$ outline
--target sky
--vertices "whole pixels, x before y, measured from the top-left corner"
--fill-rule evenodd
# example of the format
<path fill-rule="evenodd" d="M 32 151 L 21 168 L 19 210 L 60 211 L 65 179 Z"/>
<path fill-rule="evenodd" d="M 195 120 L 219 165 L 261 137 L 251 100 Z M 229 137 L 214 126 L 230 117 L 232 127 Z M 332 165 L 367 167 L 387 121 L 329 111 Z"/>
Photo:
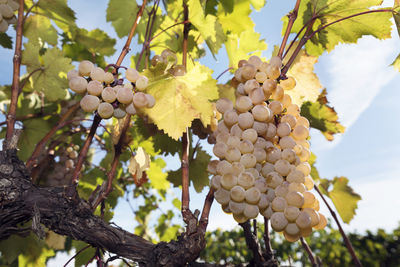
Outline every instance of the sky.
<path fill-rule="evenodd" d="M 342 225 L 346 231 L 356 231 L 361 233 L 368 229 L 373 230 L 383 228 L 389 231 L 398 226 L 400 221 L 400 200 L 398 193 L 400 186 L 400 145 L 399 138 L 400 126 L 399 121 L 400 107 L 399 103 L 400 95 L 400 73 L 396 72 L 390 65 L 400 51 L 397 31 L 393 30 L 392 39 L 380 41 L 370 37 L 361 38 L 357 44 L 338 45 L 332 52 L 323 54 L 316 65 L 315 70 L 328 93 L 328 99 L 337 112 L 341 123 L 347 128 L 343 135 L 336 136 L 334 142 L 329 142 L 316 130 L 311 130 L 311 149 L 317 156 L 317 167 L 321 177 L 330 178 L 337 176 L 345 176 L 349 178 L 350 184 L 363 199 L 359 202 L 356 216 L 350 223 Z M 281 19 L 294 5 L 294 0 L 270 0 L 261 12 L 253 12 L 252 17 L 256 25 L 256 29 L 267 42 L 269 49 L 262 54 L 268 58 L 274 45 L 280 43 Z M 88 1 L 68 0 L 69 4 L 77 13 L 77 24 L 90 30 L 99 27 L 118 40 L 114 30 L 110 24 L 105 21 L 106 0 Z M 210 214 L 209 231 L 217 228 L 230 229 L 238 226 L 232 217 L 223 213 L 218 203 L 214 203 Z M 135 228 L 134 216 L 130 211 L 126 201 L 121 201 L 116 208 L 113 222 L 131 232 Z M 11 71 L 12 51 L 0 48 L 0 84 L 9 84 L 11 80 Z M 221 53 L 216 62 L 211 56 L 200 61 L 215 70 L 214 77 L 227 68 L 228 64 L 225 53 Z M 207 190 L 198 195 L 191 188 L 191 208 L 201 209 Z M 109 58 L 107 62 L 114 62 L 126 39 L 124 38 L 116 43 L 117 55 Z M 167 158 L 168 168 L 175 169 L 180 165 L 176 158 Z M 56 262 L 61 262 L 68 255 L 61 255 L 54 261 L 49 262 L 49 266 L 58 266 Z M 331 217 L 327 209 L 321 204 L 321 210 L 329 218 Z M 179 197 L 180 189 L 175 189 L 170 192 Z M 393 0 L 383 2 L 387 6 L 393 6 Z M 129 58 L 124 62 L 129 65 Z M 270 24 L 266 25 L 266 18 Z"/>

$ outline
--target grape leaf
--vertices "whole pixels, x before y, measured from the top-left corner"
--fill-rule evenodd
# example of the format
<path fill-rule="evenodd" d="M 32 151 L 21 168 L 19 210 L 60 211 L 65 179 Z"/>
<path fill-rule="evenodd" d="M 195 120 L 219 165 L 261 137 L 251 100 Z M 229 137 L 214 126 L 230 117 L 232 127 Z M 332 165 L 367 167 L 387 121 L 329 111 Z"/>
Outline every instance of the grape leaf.
<path fill-rule="evenodd" d="M 79 29 L 74 39 L 78 43 L 84 46 L 90 53 L 95 54 L 100 54 L 106 56 L 112 56 L 116 51 L 114 47 L 116 40 L 112 38 L 105 32 L 99 29 L 95 29 L 91 31 L 87 31 L 86 29 Z"/>
<path fill-rule="evenodd" d="M 11 37 L 9 36 L 5 33 L 0 32 L 0 45 L 5 48 L 12 49 L 13 43 Z"/>
<path fill-rule="evenodd" d="M 41 15 L 33 15 L 28 17 L 24 23 L 24 36 L 31 40 L 33 43 L 46 42 L 52 45 L 56 45 L 58 37 L 57 31 L 51 24 L 50 19 Z"/>
<path fill-rule="evenodd" d="M 225 35 L 223 31 L 222 27 L 216 16 L 210 14 L 206 15 L 204 14 L 204 10 L 200 3 L 200 1 L 196 0 L 188 0 L 189 14 L 189 19 L 192 24 L 200 33 L 202 37 L 205 41 L 210 50 L 213 55 L 217 54 L 222 45 L 225 40 Z"/>
<path fill-rule="evenodd" d="M 255 32 L 252 30 L 245 30 L 240 35 L 234 34 L 229 34 L 225 43 L 226 50 L 229 60 L 229 66 L 236 69 L 238 64 L 239 60 L 247 58 L 251 55 L 256 55 L 260 56 L 263 50 L 267 50 L 267 45 L 264 40 L 265 39 L 260 40 L 260 34 Z"/>
<path fill-rule="evenodd" d="M 43 92 L 46 97 L 49 101 L 56 101 L 65 98 L 67 94 L 68 83 L 66 78 L 66 74 L 69 70 L 73 69 L 73 65 L 71 65 L 71 61 L 69 58 L 65 58 L 60 50 L 56 47 L 49 49 L 41 56 L 39 54 L 40 47 L 32 42 L 29 42 L 24 45 L 25 48 L 22 55 L 22 64 L 27 65 L 27 71 L 30 73 L 34 72 L 30 79 L 31 86 L 36 91 Z"/>
<path fill-rule="evenodd" d="M 314 56 L 308 55 L 304 48 L 298 54 L 295 59 L 292 65 L 287 74 L 287 75 L 295 78 L 296 82 L 296 86 L 294 89 L 285 91 L 285 93 L 289 94 L 292 98 L 292 102 L 300 106 L 301 106 L 303 102 L 308 101 L 312 102 L 316 101 L 320 93 L 322 86 L 317 75 L 315 74 L 314 70 L 314 66 L 317 62 L 318 58 Z M 293 53 L 296 45 L 292 49 L 288 51 L 287 55 L 283 61 L 285 65 Z M 275 46 L 273 54 L 275 55 L 278 53 L 279 47 Z"/>
<path fill-rule="evenodd" d="M 236 89 L 230 85 L 228 84 L 218 84 L 219 94 L 219 98 L 225 98 L 229 99 L 232 103 L 235 103 L 236 101 L 236 94 L 235 96 Z"/>
<path fill-rule="evenodd" d="M 400 71 L 400 53 L 396 58 L 391 65 L 398 71 Z"/>
<path fill-rule="evenodd" d="M 301 115 L 307 118 L 310 122 L 310 127 L 320 130 L 327 140 L 331 141 L 334 139 L 333 135 L 338 133 L 342 133 L 345 131 L 345 127 L 338 122 L 338 117 L 336 112 L 333 107 L 328 105 L 328 101 L 326 95 L 326 90 L 324 89 L 316 102 L 304 102 L 301 108 Z"/>
<path fill-rule="evenodd" d="M 130 29 L 135 21 L 137 13 L 139 9 L 138 5 L 137 5 L 136 1 L 128 0 L 110 0 L 108 4 L 107 10 L 106 17 L 107 22 L 111 22 L 119 38 L 121 38 L 129 34 Z"/>
<path fill-rule="evenodd" d="M 63 250 L 65 247 L 66 236 L 60 235 L 52 231 L 48 231 L 46 235 L 46 237 L 45 242 L 48 247 L 57 250 Z"/>
<path fill-rule="evenodd" d="M 235 3 L 232 7 L 224 5 L 221 1 L 218 7 L 218 19 L 222 26 L 224 32 L 228 34 L 231 33 L 239 35 L 244 31 L 249 30 L 253 30 L 255 25 L 250 16 L 251 12 L 250 3 L 249 1 L 240 1 L 236 0 L 231 2 Z"/>
<path fill-rule="evenodd" d="M 208 164 L 211 158 L 211 156 L 199 146 L 196 150 L 194 158 L 189 161 L 189 178 L 192 182 L 195 189 L 197 193 L 200 193 L 204 187 L 209 185 L 209 181 L 207 169 Z M 168 172 L 168 176 L 167 178 L 176 188 L 182 184 L 181 180 L 182 174 L 181 168 L 177 170 Z"/>
<path fill-rule="evenodd" d="M 309 54 L 315 56 L 319 56 L 325 51 L 331 51 L 338 43 L 356 43 L 358 39 L 365 35 L 371 35 L 379 39 L 383 39 L 390 38 L 391 34 L 391 12 L 381 12 L 377 13 L 371 13 L 352 17 L 331 25 L 315 34 L 306 44 L 306 49 Z M 291 32 L 298 33 L 304 24 L 310 22 L 312 18 L 316 18 L 313 28 L 315 30 L 328 24 L 355 14 L 368 11 L 372 7 L 382 4 L 382 0 L 359 0 L 355 1 L 341 0 L 307 0 L 301 2 L 297 19 L 294 24 Z M 284 22 L 282 33 L 283 34 L 287 26 L 288 20 L 287 16 L 281 18 Z"/>
<path fill-rule="evenodd" d="M 168 73 L 163 72 L 162 64 L 158 64 L 155 68 L 151 68 L 144 71 L 144 75 L 149 78 L 149 85 L 146 89 L 146 93 L 153 95 L 156 101 L 155 106 L 150 109 L 146 109 L 143 111 L 157 126 L 157 127 L 176 140 L 186 131 L 186 127 L 190 127 L 192 121 L 197 118 L 201 119 L 205 127 L 209 124 L 213 113 L 211 100 L 217 99 L 218 95 L 218 88 L 215 81 L 211 76 L 212 71 L 206 67 L 197 63 L 186 75 L 175 77 Z"/>
<path fill-rule="evenodd" d="M 394 10 L 393 15 L 394 20 L 399 36 L 400 34 L 400 2 L 399 0 L 395 0 L 394 6 Z"/>
<path fill-rule="evenodd" d="M 73 240 L 72 242 L 72 246 L 74 247 L 76 251 L 81 251 L 80 253 L 76 255 L 75 260 L 75 267 L 79 267 L 87 265 L 90 259 L 95 255 L 96 251 L 97 250 L 93 247 L 89 246 L 88 248 L 84 249 L 88 244 L 84 243 L 85 242 Z"/>
<path fill-rule="evenodd" d="M 170 184 L 166 178 L 167 178 L 167 173 L 163 172 L 163 168 L 167 167 L 165 162 L 162 158 L 158 158 L 150 162 L 150 167 L 146 172 L 150 180 L 151 187 L 158 190 L 165 190 L 169 188 Z"/>
<path fill-rule="evenodd" d="M 359 194 L 355 193 L 353 189 L 348 185 L 349 180 L 345 177 L 335 177 L 333 181 L 331 181 L 333 188 L 332 190 L 328 191 L 328 196 L 330 197 L 343 221 L 348 224 L 353 218 L 356 213 L 355 211 L 357 208 L 357 202 L 362 199 Z"/>

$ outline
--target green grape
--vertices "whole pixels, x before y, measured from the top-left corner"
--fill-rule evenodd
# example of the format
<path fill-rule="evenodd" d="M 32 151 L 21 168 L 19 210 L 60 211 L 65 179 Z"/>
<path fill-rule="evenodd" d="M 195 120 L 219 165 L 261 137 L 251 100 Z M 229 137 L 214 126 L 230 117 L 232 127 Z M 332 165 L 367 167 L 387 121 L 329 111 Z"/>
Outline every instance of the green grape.
<path fill-rule="evenodd" d="M 96 96 L 90 95 L 86 95 L 81 99 L 80 104 L 81 108 L 86 112 L 91 112 L 95 111 L 98 107 L 100 103 L 100 99 Z"/>
<path fill-rule="evenodd" d="M 110 103 L 104 102 L 102 103 L 100 103 L 97 109 L 98 114 L 104 119 L 108 119 L 112 117 L 114 113 L 114 109 L 112 105 Z"/>
<path fill-rule="evenodd" d="M 123 87 L 119 89 L 117 93 L 117 99 L 120 103 L 125 104 L 130 104 L 133 100 L 133 93 L 131 89 L 124 87 Z"/>
<path fill-rule="evenodd" d="M 113 103 L 116 100 L 117 96 L 116 92 L 115 91 L 112 87 L 107 87 L 105 88 L 104 88 L 101 94 L 102 100 L 109 103 Z"/>
<path fill-rule="evenodd" d="M 79 94 L 84 93 L 86 92 L 88 83 L 85 78 L 81 77 L 77 76 L 79 77 L 72 78 L 69 82 L 69 86 L 71 90 Z"/>
<path fill-rule="evenodd" d="M 125 73 L 126 78 L 131 82 L 135 83 L 140 76 L 139 72 L 135 69 L 131 68 L 128 68 Z"/>
<path fill-rule="evenodd" d="M 94 67 L 93 63 L 87 60 L 81 61 L 78 67 L 79 74 L 82 76 L 89 76 L 91 72 Z"/>
<path fill-rule="evenodd" d="M 100 81 L 95 80 L 93 80 L 88 83 L 87 88 L 88 94 L 92 95 L 99 96 L 102 94 L 103 90 L 103 86 Z"/>

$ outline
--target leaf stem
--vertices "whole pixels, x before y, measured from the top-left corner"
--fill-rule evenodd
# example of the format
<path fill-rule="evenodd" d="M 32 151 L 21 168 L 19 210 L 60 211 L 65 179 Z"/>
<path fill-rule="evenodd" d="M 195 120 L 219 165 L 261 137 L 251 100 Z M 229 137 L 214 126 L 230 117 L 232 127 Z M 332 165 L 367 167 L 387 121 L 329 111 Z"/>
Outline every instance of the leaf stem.
<path fill-rule="evenodd" d="M 282 58 L 283 53 L 289 36 L 294 23 L 297 18 L 299 8 L 301 0 L 297 0 L 294 8 L 292 12 L 289 13 L 288 17 L 289 19 L 285 34 L 284 35 L 280 48 L 278 54 L 279 57 Z"/>
<path fill-rule="evenodd" d="M 355 266 L 361 267 L 362 265 L 358 258 L 350 241 L 344 231 L 341 225 L 335 212 L 331 207 L 319 189 L 317 185 L 314 185 L 314 188 L 318 193 L 326 205 L 335 221 L 344 240 L 346 246 L 348 250 L 352 257 Z"/>
<path fill-rule="evenodd" d="M 316 262 L 315 258 L 311 249 L 304 238 L 302 237 L 300 237 L 300 240 L 303 247 L 305 249 L 311 263 L 312 267 L 316 267 L 318 266 Z"/>
<path fill-rule="evenodd" d="M 11 101 L 8 114 L 7 115 L 7 123 L 6 136 L 3 144 L 3 148 L 7 149 L 10 142 L 14 134 L 14 130 L 16 118 L 16 114 L 18 98 L 19 94 L 19 86 L 20 72 L 22 49 L 22 39 L 23 29 L 24 7 L 24 0 L 19 0 L 18 16 L 16 34 L 16 42 L 15 51 L 13 59 L 13 78 L 11 90 Z"/>
<path fill-rule="evenodd" d="M 151 38 L 149 42 L 151 42 L 152 41 L 163 33 L 164 33 L 168 30 L 176 26 L 182 24 L 186 24 L 191 22 L 187 20 L 188 21 L 185 21 L 179 22 L 169 26 L 161 31 L 161 32 L 158 33 Z"/>

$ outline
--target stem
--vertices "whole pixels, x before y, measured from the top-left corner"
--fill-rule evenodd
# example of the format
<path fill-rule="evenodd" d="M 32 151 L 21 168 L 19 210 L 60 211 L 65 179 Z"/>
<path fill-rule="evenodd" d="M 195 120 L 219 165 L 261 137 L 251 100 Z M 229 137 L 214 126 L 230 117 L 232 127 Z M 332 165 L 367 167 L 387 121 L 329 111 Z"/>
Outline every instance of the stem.
<path fill-rule="evenodd" d="M 143 0 L 142 6 L 141 7 L 137 13 L 137 15 L 133 25 L 131 29 L 127 40 L 119 57 L 116 63 L 118 66 L 121 64 L 125 56 L 129 53 L 130 49 L 130 45 L 136 29 L 138 22 L 142 15 L 145 7 L 146 5 L 147 0 Z"/>
<path fill-rule="evenodd" d="M 114 147 L 115 153 L 114 151 L 114 156 L 113 160 L 111 164 L 111 168 L 108 174 L 107 175 L 107 181 L 104 181 L 100 191 L 98 195 L 100 196 L 94 200 L 94 204 L 92 205 L 92 209 L 95 210 L 98 205 L 105 199 L 106 199 L 108 195 L 112 190 L 112 183 L 118 166 L 120 155 L 122 154 L 122 150 L 124 145 L 123 143 L 125 139 L 125 135 L 129 127 L 131 120 L 131 116 L 129 115 L 130 116 L 126 116 L 124 122 L 118 142 Z"/>
<path fill-rule="evenodd" d="M 270 240 L 269 225 L 269 219 L 265 217 L 264 218 L 264 237 L 263 235 L 264 240 L 266 253 L 268 257 L 272 259 L 274 258 L 274 254 L 272 248 Z"/>
<path fill-rule="evenodd" d="M 41 117 L 43 114 L 43 112 L 37 112 L 39 113 L 28 114 L 24 116 L 20 117 L 16 117 L 16 121 L 24 121 L 30 119 Z M 1 126 L 7 123 L 7 121 L 2 121 L 4 122 L 0 122 L 0 126 Z"/>
<path fill-rule="evenodd" d="M 199 223 L 199 225 L 204 232 L 205 232 L 208 224 L 208 220 L 210 211 L 214 198 L 214 191 L 211 187 L 205 199 L 201 216 Z"/>
<path fill-rule="evenodd" d="M 314 256 L 311 249 L 304 238 L 302 237 L 301 236 L 300 240 L 303 247 L 306 251 L 308 255 L 310 261 L 313 267 L 317 267 L 318 266 L 317 264 Z"/>
<path fill-rule="evenodd" d="M 228 68 L 222 72 L 222 73 L 217 76 L 216 80 L 217 80 L 224 74 L 230 70 L 234 69 L 231 67 Z"/>
<path fill-rule="evenodd" d="M 27 11 L 25 15 L 23 20 L 25 21 L 28 16 L 34 7 L 38 5 L 39 1 L 40 0 L 37 1 L 34 3 L 32 5 Z"/>
<path fill-rule="evenodd" d="M 330 212 L 335 221 L 344 240 L 346 246 L 348 250 L 352 257 L 353 261 L 355 265 L 361 267 L 362 265 L 358 258 L 350 241 L 344 231 L 339 221 L 335 212 L 331 207 L 319 189 L 315 184 L 314 187 L 314 188 L 318 193 L 323 200 Z"/>
<path fill-rule="evenodd" d="M 282 58 L 283 52 L 284 50 L 289 36 L 294 23 L 297 18 L 298 12 L 299 7 L 301 0 L 297 0 L 296 3 L 296 4 L 292 12 L 289 13 L 288 17 L 289 19 L 285 34 L 282 41 L 278 54 L 279 57 Z"/>
<path fill-rule="evenodd" d="M 185 132 L 182 137 L 182 155 L 181 159 L 182 179 L 182 206 L 181 210 L 183 219 L 187 225 L 190 219 L 193 215 L 190 210 L 189 205 L 190 201 L 189 188 L 189 147 L 190 143 L 189 136 L 189 130 L 187 127 Z M 183 31 L 183 52 L 182 63 L 186 71 L 187 63 L 187 56 L 188 36 L 190 28 L 190 24 L 185 24 Z M 184 0 L 183 3 L 184 17 L 184 21 L 187 21 L 189 16 L 189 11 L 188 6 L 186 0 Z"/>
<path fill-rule="evenodd" d="M 11 92 L 11 101 L 9 111 L 7 117 L 7 122 L 6 137 L 4 141 L 4 149 L 7 149 L 10 142 L 14 133 L 14 129 L 15 125 L 17 105 L 19 93 L 20 66 L 21 64 L 22 42 L 23 23 L 24 13 L 24 0 L 19 0 L 18 18 L 17 22 L 16 41 L 15 51 L 13 59 L 13 78 Z"/>
<path fill-rule="evenodd" d="M 70 107 L 68 111 L 63 114 L 58 123 L 58 124 L 53 127 L 37 144 L 32 154 L 28 160 L 27 159 L 26 165 L 28 169 L 32 169 L 37 163 L 38 158 L 42 150 L 46 144 L 52 137 L 57 131 L 57 130 L 65 125 L 65 121 L 76 111 L 77 111 L 80 105 L 79 102 L 74 105 Z"/>
<path fill-rule="evenodd" d="M 256 237 L 252 232 L 251 229 L 250 221 L 249 220 L 244 223 L 242 223 L 238 224 L 243 228 L 245 237 L 246 243 L 248 247 L 253 253 L 254 266 L 263 266 L 262 262 L 264 261 L 259 244 Z"/>
<path fill-rule="evenodd" d="M 79 177 L 81 170 L 83 164 L 90 146 L 92 140 L 96 132 L 98 126 L 102 118 L 96 113 L 89 133 L 79 154 L 77 163 L 73 173 L 72 178 L 70 184 L 74 186 L 76 186 L 77 185 L 79 181 Z"/>
<path fill-rule="evenodd" d="M 175 27 L 176 26 L 182 24 L 186 24 L 191 22 L 189 21 L 182 21 L 184 22 L 179 22 L 167 27 L 167 28 L 164 29 L 160 32 L 153 36 L 150 40 L 150 42 L 152 41 L 163 33 L 164 33 L 171 28 Z"/>
<path fill-rule="evenodd" d="M 77 256 L 82 252 L 90 247 L 92 245 L 88 245 L 86 246 L 81 249 L 72 257 L 67 261 L 63 267 L 65 267 Z"/>

